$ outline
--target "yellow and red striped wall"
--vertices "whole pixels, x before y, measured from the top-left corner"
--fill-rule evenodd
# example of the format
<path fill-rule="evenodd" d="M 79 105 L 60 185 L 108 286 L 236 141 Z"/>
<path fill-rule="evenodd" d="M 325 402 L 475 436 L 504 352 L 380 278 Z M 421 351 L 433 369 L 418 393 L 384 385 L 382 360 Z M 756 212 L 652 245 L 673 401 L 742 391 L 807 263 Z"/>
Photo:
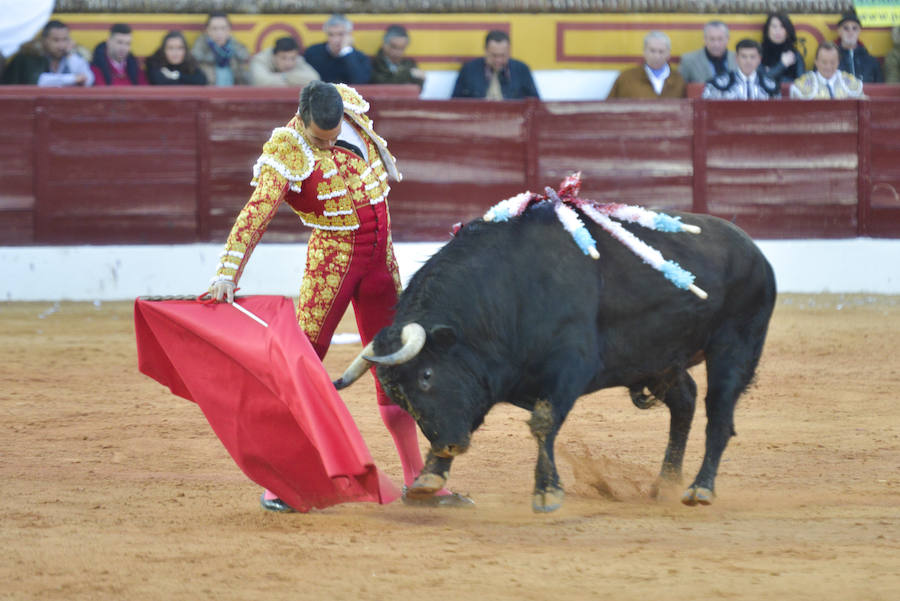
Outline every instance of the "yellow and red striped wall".
<path fill-rule="evenodd" d="M 601 70 L 620 70 L 641 61 L 643 38 L 648 31 L 657 30 L 665 31 L 672 40 L 674 57 L 702 46 L 702 25 L 712 18 L 724 20 L 731 29 L 731 48 L 744 36 L 760 40 L 765 15 L 605 14 L 400 14 L 350 14 L 349 18 L 355 23 L 354 41 L 357 48 L 370 55 L 378 50 L 384 28 L 396 22 L 410 30 L 411 42 L 408 52 L 427 70 L 456 70 L 461 62 L 481 55 L 485 33 L 492 28 L 507 31 L 511 38 L 513 56 L 527 63 L 535 70 L 568 69 Z M 134 30 L 133 51 L 138 57 L 152 54 L 168 30 L 182 30 L 191 44 L 204 28 L 206 14 L 86 14 L 60 13 L 53 16 L 69 25 L 76 42 L 90 49 L 106 38 L 109 25 L 118 22 L 129 23 Z M 267 14 L 263 15 L 235 15 L 231 17 L 235 37 L 254 53 L 268 47 L 280 36 L 294 36 L 305 47 L 325 40 L 322 26 L 329 14 Z M 820 42 L 837 40 L 837 14 L 805 14 L 792 17 L 808 67 L 812 64 L 815 49 Z M 884 56 L 892 47 L 889 27 L 864 29 L 861 39 L 873 55 Z"/>

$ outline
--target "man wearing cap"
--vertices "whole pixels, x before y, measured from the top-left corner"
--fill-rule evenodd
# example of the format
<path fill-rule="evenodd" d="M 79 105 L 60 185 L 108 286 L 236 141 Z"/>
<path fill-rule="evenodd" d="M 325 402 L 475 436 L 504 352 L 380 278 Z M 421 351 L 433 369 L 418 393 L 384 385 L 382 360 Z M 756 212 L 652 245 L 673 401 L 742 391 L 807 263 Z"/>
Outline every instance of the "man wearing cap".
<path fill-rule="evenodd" d="M 840 37 L 840 41 L 838 45 L 839 55 L 839 69 L 846 72 L 867 83 L 884 83 L 884 77 L 878 60 L 870 54 L 859 40 L 861 25 L 855 11 L 848 11 L 842 15 L 841 19 L 838 23 L 838 30 Z"/>

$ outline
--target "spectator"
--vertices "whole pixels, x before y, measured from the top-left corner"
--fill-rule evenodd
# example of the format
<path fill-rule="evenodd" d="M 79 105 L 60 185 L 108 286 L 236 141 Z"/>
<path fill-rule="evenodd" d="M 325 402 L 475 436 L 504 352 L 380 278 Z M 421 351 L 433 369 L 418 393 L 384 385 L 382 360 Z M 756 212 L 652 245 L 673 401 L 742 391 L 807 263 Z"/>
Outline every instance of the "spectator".
<path fill-rule="evenodd" d="M 72 50 L 73 46 L 68 27 L 58 20 L 51 20 L 43 27 L 39 44 L 26 45 L 11 59 L 2 77 L 2 83 L 60 87 L 65 86 L 93 86 L 95 77 L 88 63 L 77 53 Z"/>
<path fill-rule="evenodd" d="M 352 22 L 342 15 L 334 14 L 324 24 L 323 29 L 327 37 L 327 41 L 308 47 L 305 54 L 306 61 L 316 70 L 323 81 L 332 83 L 361 84 L 369 83 L 372 75 L 372 68 L 370 58 L 353 47 L 353 40 L 352 36 L 353 26 Z"/>
<path fill-rule="evenodd" d="M 795 29 L 789 17 L 784 13 L 770 13 L 763 28 L 762 57 L 762 71 L 779 85 L 783 82 L 790 83 L 805 72 L 804 58 L 797 49 L 797 39 Z"/>
<path fill-rule="evenodd" d="M 411 40 L 407 31 L 402 25 L 391 25 L 385 30 L 382 47 L 378 51 L 373 62 L 373 71 L 371 83 L 380 84 L 416 84 L 421 88 L 424 84 L 425 72 L 418 68 L 416 61 L 412 58 L 404 55 Z"/>
<path fill-rule="evenodd" d="M 704 48 L 684 54 L 681 58 L 679 70 L 684 79 L 687 83 L 696 82 L 704 83 L 716 76 L 726 74 L 737 69 L 734 52 L 727 49 L 729 37 L 729 31 L 727 25 L 721 21 L 714 20 L 706 23 L 703 30 L 704 40 Z"/>
<path fill-rule="evenodd" d="M 171 31 L 164 37 L 160 46 L 153 54 L 146 59 L 146 72 L 149 83 L 153 85 L 207 85 L 207 79 L 194 57 L 187 51 L 187 43 L 182 33 L 178 31 Z"/>
<path fill-rule="evenodd" d="M 97 45 L 94 50 L 91 68 L 95 77 L 95 86 L 120 86 L 147 85 L 147 80 L 136 58 L 131 52 L 132 30 L 128 24 L 115 24 L 111 26 L 107 40 Z"/>
<path fill-rule="evenodd" d="M 455 98 L 482 98 L 490 100 L 519 99 L 529 97 L 539 97 L 530 69 L 526 64 L 520 61 L 510 58 L 510 38 L 504 31 L 493 30 L 488 33 L 485 40 L 485 56 L 468 62 L 460 69 L 452 95 Z"/>
<path fill-rule="evenodd" d="M 766 75 L 761 67 L 762 51 L 761 45 L 753 39 L 741 39 L 736 46 L 736 61 L 739 69 L 714 77 L 705 86 L 702 97 L 709 99 L 730 99 L 767 100 L 780 96 L 780 86 L 776 81 Z"/>
<path fill-rule="evenodd" d="M 643 53 L 645 61 L 643 65 L 623 71 L 616 80 L 609 94 L 609 98 L 633 98 L 637 99 L 668 98 L 681 98 L 685 96 L 686 86 L 684 80 L 680 74 L 671 70 L 668 61 L 671 55 L 671 41 L 665 33 L 658 31 L 652 31 L 644 37 Z"/>
<path fill-rule="evenodd" d="M 884 78 L 878 60 L 869 53 L 859 40 L 861 25 L 855 11 L 851 10 L 843 14 L 838 24 L 838 29 L 840 37 L 840 43 L 838 48 L 840 55 L 839 69 L 852 75 L 863 82 L 874 83 L 884 82 Z"/>
<path fill-rule="evenodd" d="M 291 37 L 284 37 L 277 39 L 274 47 L 262 51 L 254 56 L 250 64 L 250 79 L 252 85 L 276 87 L 295 86 L 301 87 L 312 81 L 320 79 L 318 74 L 306 61 L 300 54 L 300 49 L 295 39 Z"/>
<path fill-rule="evenodd" d="M 231 34 L 231 23 L 226 13 L 222 11 L 214 11 L 208 14 L 205 31 L 194 43 L 191 52 L 203 71 L 208 82 L 212 85 L 224 87 L 249 84 L 248 66 L 250 58 L 250 54 L 245 46 L 233 38 Z"/>
<path fill-rule="evenodd" d="M 900 83 L 900 26 L 895 26 L 892 30 L 892 37 L 894 44 L 893 49 L 889 51 L 885 58 L 885 81 L 888 83 Z"/>
<path fill-rule="evenodd" d="M 815 70 L 805 74 L 794 81 L 790 89 L 790 97 L 800 99 L 836 99 L 859 98 L 863 97 L 863 82 L 851 74 L 838 70 L 839 60 L 839 51 L 836 45 L 828 41 L 819 45 L 815 59 Z"/>

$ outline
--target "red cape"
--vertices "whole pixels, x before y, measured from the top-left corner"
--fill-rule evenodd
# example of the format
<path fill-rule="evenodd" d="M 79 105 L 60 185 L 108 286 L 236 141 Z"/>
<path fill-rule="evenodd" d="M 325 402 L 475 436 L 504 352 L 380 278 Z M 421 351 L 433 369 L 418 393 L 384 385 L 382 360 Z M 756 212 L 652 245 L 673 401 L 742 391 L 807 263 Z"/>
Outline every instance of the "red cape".
<path fill-rule="evenodd" d="M 208 304 L 191 300 L 150 301 L 138 299 L 135 303 L 135 324 L 140 371 L 170 388 L 173 393 L 196 402 L 236 463 L 251 480 L 267 488 L 299 512 L 351 501 L 389 503 L 400 495 L 396 487 L 377 469 L 357 427 L 304 333 L 295 320 L 293 303 L 286 297 L 256 296 L 236 299 L 239 304 L 269 324 L 267 328 L 228 304 Z"/>

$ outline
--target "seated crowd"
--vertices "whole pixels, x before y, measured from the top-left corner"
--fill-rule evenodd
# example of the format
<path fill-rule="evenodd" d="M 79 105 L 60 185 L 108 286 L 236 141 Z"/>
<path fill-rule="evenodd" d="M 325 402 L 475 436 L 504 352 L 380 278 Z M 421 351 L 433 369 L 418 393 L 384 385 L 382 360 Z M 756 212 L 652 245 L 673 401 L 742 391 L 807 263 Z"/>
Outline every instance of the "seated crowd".
<path fill-rule="evenodd" d="M 92 54 L 72 40 L 67 25 L 55 19 L 47 23 L 37 40 L 26 45 L 6 63 L 0 83 L 51 86 L 205 85 L 302 86 L 313 80 L 352 84 L 424 84 L 426 74 L 406 52 L 411 37 L 403 25 L 388 26 L 377 54 L 372 58 L 353 46 L 353 23 L 343 15 L 332 15 L 323 26 L 327 41 L 309 46 L 303 53 L 296 39 L 285 36 L 255 55 L 233 37 L 227 13 L 215 10 L 208 17 L 203 32 L 190 48 L 181 31 L 167 33 L 156 50 L 142 62 L 131 53 L 132 29 L 124 23 L 111 26 L 106 40 L 96 46 Z M 704 83 L 703 97 L 714 99 L 767 99 L 781 97 L 781 84 L 790 84 L 791 98 L 861 98 L 864 83 L 900 82 L 900 27 L 892 31 L 895 48 L 884 58 L 884 69 L 859 40 L 861 24 L 854 11 L 843 14 L 837 25 L 840 38 L 835 43 L 823 42 L 816 51 L 814 71 L 805 72 L 804 56 L 798 48 L 796 30 L 786 13 L 770 13 L 762 28 L 762 43 L 750 38 L 741 39 L 730 51 L 728 26 L 720 20 L 709 21 L 703 28 L 704 47 L 681 56 L 677 69 L 670 65 L 672 46 L 667 33 L 652 31 L 644 37 L 642 65 L 620 72 L 609 94 L 609 98 L 682 98 L 690 83 Z M 458 73 L 451 97 L 496 100 L 540 97 L 529 66 L 511 57 L 509 35 L 503 31 L 490 31 L 485 38 L 484 56 L 464 63 Z"/>

